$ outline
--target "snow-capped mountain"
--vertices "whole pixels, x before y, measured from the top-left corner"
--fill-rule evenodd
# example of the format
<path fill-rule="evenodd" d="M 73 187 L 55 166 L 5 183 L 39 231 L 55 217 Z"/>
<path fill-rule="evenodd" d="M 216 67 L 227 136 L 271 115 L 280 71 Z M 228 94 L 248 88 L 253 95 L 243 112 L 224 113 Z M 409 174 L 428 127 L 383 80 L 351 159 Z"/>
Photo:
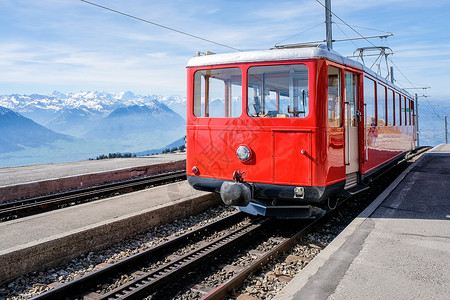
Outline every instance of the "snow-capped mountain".
<path fill-rule="evenodd" d="M 20 113 L 36 122 L 49 128 L 55 131 L 81 137 L 88 131 L 97 126 L 101 120 L 117 109 L 133 106 L 147 106 L 151 108 L 160 103 L 164 105 L 185 118 L 186 114 L 186 99 L 179 96 L 163 96 L 159 95 L 143 96 L 135 94 L 129 91 L 116 93 L 102 92 L 81 92 L 65 94 L 56 91 L 49 95 L 41 95 L 37 94 L 23 95 L 16 94 L 0 96 L 0 105 Z"/>
<path fill-rule="evenodd" d="M 183 118 L 165 105 L 155 100 L 153 100 L 145 105 L 133 105 L 116 109 L 105 118 L 100 121 L 98 125 L 89 130 L 85 136 L 90 138 L 103 139 L 123 139 L 129 136 L 135 136 L 141 134 L 145 134 L 156 131 L 179 131 L 182 135 L 185 130 L 185 122 Z"/>
<path fill-rule="evenodd" d="M 185 136 L 185 120 L 179 114 L 185 115 L 186 100 L 181 97 L 172 97 L 155 95 L 147 96 L 142 96 L 129 92 L 114 93 L 102 92 L 83 92 L 64 94 L 56 91 L 49 95 L 40 95 L 36 94 L 26 95 L 0 95 L 0 130 L 0 167 L 20 165 L 66 161 L 72 161 L 89 158 L 99 154 L 113 152 L 138 152 L 147 149 L 157 149 Z"/>
<path fill-rule="evenodd" d="M 35 111 L 48 111 L 55 112 L 64 109 L 85 108 L 89 110 L 101 112 L 107 114 L 118 108 L 136 105 L 147 105 L 156 100 L 165 104 L 178 113 L 179 107 L 186 107 L 186 99 L 178 96 L 162 96 L 158 95 L 142 96 L 129 91 L 116 93 L 102 92 L 83 92 L 64 94 L 56 91 L 49 95 L 41 95 L 37 94 L 25 95 L 14 94 L 10 95 L 0 95 L 0 105 L 20 113 L 31 113 Z"/>

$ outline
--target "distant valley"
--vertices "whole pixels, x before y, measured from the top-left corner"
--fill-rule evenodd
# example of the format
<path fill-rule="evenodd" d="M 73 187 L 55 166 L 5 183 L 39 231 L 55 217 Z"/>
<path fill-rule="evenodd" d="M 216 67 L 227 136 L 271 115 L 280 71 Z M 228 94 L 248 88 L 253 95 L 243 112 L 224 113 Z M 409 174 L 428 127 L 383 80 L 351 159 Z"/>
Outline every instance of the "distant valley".
<path fill-rule="evenodd" d="M 144 153 L 149 152 L 155 153 L 176 141 L 181 144 L 185 133 L 185 122 L 186 100 L 180 97 L 146 96 L 135 95 L 131 92 L 114 93 L 98 92 L 85 92 L 65 94 L 55 92 L 50 95 L 0 95 L 0 167 L 83 160 L 105 153 L 118 152 Z"/>

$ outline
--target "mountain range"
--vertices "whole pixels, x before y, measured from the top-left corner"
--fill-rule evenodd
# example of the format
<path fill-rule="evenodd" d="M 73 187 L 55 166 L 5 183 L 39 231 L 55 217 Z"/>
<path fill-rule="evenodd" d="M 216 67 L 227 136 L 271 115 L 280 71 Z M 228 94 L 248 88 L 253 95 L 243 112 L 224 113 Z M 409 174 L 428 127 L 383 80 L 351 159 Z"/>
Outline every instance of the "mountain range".
<path fill-rule="evenodd" d="M 66 141 L 73 141 L 72 137 L 52 131 L 43 126 L 38 124 L 32 120 L 21 115 L 9 109 L 0 106 L 0 153 L 19 151 L 24 149 L 27 147 L 42 147 L 50 145 L 50 144 L 59 140 Z"/>
<path fill-rule="evenodd" d="M 97 92 L 82 92 L 65 94 L 57 92 L 47 95 L 32 94 L 28 95 L 0 95 L 0 167 L 82 160 L 107 153 L 128 152 L 141 154 L 156 153 L 174 142 L 179 146 L 185 135 L 186 98 L 175 96 L 168 97 L 156 95 L 142 96 L 128 91 L 119 93 Z M 436 145 L 445 141 L 445 124 L 443 116 L 450 115 L 450 107 L 447 101 L 436 101 L 420 107 L 420 137 L 421 145 Z M 223 99 L 215 99 L 210 102 L 211 107 L 223 107 Z"/>
<path fill-rule="evenodd" d="M 13 94 L 0 96 L 0 106 L 8 108 L 25 116 L 44 126 L 57 132 L 68 134 L 81 137 L 97 125 L 100 120 L 106 117 L 116 109 L 134 106 L 154 108 L 161 104 L 165 106 L 185 119 L 186 113 L 186 99 L 178 96 L 165 96 L 157 95 L 143 96 L 135 94 L 129 91 L 117 93 L 99 92 L 83 92 L 64 94 L 56 91 L 49 95 L 43 95 L 37 94 L 25 95 Z"/>
<path fill-rule="evenodd" d="M 81 107 L 85 107 L 91 110 L 102 111 L 111 111 L 117 108 L 133 105 L 144 105 L 154 100 L 164 103 L 170 108 L 176 111 L 178 103 L 185 106 L 186 99 L 178 96 L 170 96 L 152 95 L 142 96 L 129 91 L 116 93 L 104 92 L 92 92 L 88 91 L 82 92 L 65 94 L 55 91 L 49 95 L 34 94 L 26 95 L 15 94 L 5 95 L 0 95 L 0 106 L 21 112 L 31 112 L 37 108 L 50 111 L 57 111 L 63 109 L 69 109 Z M 186 111 L 179 111 L 184 114 Z"/>
<path fill-rule="evenodd" d="M 115 93 L 97 92 L 85 92 L 65 94 L 54 92 L 50 95 L 20 95 L 16 94 L 0 96 L 0 130 L 2 134 L 0 138 L 0 167 L 39 163 L 47 163 L 85 159 L 105 153 L 118 152 L 131 152 L 135 153 L 151 149 L 159 149 L 185 136 L 185 120 L 177 111 L 185 115 L 186 100 L 180 97 L 148 96 L 140 96 L 130 92 Z"/>

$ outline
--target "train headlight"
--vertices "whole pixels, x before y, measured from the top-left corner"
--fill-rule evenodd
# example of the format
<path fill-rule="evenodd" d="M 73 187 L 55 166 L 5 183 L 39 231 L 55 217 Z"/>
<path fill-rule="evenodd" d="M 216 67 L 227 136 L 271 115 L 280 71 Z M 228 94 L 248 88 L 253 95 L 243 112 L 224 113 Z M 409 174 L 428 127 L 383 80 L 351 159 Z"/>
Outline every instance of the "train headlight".
<path fill-rule="evenodd" d="M 239 146 L 236 151 L 236 154 L 238 158 L 242 161 L 248 161 L 251 157 L 251 152 L 249 148 L 245 146 Z"/>

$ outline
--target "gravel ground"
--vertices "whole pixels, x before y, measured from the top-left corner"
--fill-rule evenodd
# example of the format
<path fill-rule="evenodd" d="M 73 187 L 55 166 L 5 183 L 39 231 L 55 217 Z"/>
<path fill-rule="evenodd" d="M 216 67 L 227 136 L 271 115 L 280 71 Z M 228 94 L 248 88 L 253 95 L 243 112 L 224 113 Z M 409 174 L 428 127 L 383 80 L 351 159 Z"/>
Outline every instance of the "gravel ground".
<path fill-rule="evenodd" d="M 219 206 L 219 207 L 208 210 L 201 214 L 178 220 L 168 224 L 161 225 L 142 234 L 131 237 L 109 248 L 98 251 L 86 253 L 74 259 L 67 264 L 56 268 L 33 272 L 18 278 L 12 282 L 0 287 L 0 298 L 9 300 L 18 299 L 28 299 L 52 288 L 81 277 L 107 264 L 111 264 L 157 245 L 170 239 L 183 234 L 198 227 L 205 225 L 234 212 L 234 208 Z M 124 274 L 115 285 L 125 282 L 131 278 Z M 109 291 L 112 287 L 104 287 Z"/>
<path fill-rule="evenodd" d="M 245 295 L 249 299 L 269 299 L 276 295 L 287 283 L 333 240 L 344 227 L 336 226 L 331 223 L 327 223 L 321 231 L 308 234 L 300 242 L 281 257 L 274 262 L 267 265 L 260 271 L 245 282 L 243 286 L 230 299 L 236 299 L 239 295 L 241 298 Z M 250 264 L 257 258 L 259 254 L 270 250 L 287 238 L 275 236 L 271 236 L 243 252 L 239 252 L 226 262 L 226 266 L 217 268 L 217 271 L 203 279 L 198 285 L 204 288 L 209 289 L 216 287 L 230 278 L 241 268 Z M 199 299 L 206 294 L 195 289 L 191 289 L 186 291 L 181 291 L 176 295 L 170 298 L 181 300 Z M 215 269 L 205 270 L 205 273 L 210 273 Z M 147 299 L 159 299 L 150 297 Z"/>
<path fill-rule="evenodd" d="M 329 226 L 329 228 L 323 232 L 315 232 L 307 235 L 296 245 L 283 255 L 276 260 L 263 267 L 261 270 L 249 278 L 239 290 L 232 296 L 228 299 L 251 299 L 252 296 L 256 299 L 271 299 L 281 291 L 284 286 L 333 240 L 340 232 L 338 228 Z"/>
<path fill-rule="evenodd" d="M 408 167 L 408 164 L 404 164 L 384 176 L 373 185 L 371 189 L 358 195 L 349 201 L 345 202 L 339 210 L 340 212 L 318 230 L 307 235 L 299 241 L 299 243 L 274 261 L 265 266 L 258 272 L 247 279 L 243 286 L 227 299 L 247 300 L 258 299 L 271 299 L 278 294 L 287 283 L 298 273 L 336 237 L 355 218 L 398 176 Z"/>
<path fill-rule="evenodd" d="M 246 280 L 243 286 L 227 299 L 249 300 L 264 299 L 270 299 L 277 295 L 297 273 L 298 273 L 334 239 L 351 221 L 375 199 L 407 166 L 404 165 L 388 175 L 383 176 L 383 180 L 377 181 L 371 189 L 344 203 L 339 209 L 339 213 L 318 229 L 302 238 L 296 245 L 277 259 L 265 266 L 259 271 Z M 206 276 L 198 285 L 206 289 L 216 287 L 234 275 L 238 268 L 248 265 L 256 258 L 259 251 L 263 252 L 268 250 L 280 243 L 280 238 L 276 238 L 270 237 L 270 238 L 258 244 L 243 253 L 236 253 L 232 259 L 226 262 L 228 265 L 217 270 L 211 274 Z M 199 299 L 206 294 L 196 289 L 192 289 L 185 291 L 180 291 L 177 295 L 171 298 L 179 300 Z M 147 299 L 154 299 L 151 296 Z"/>
<path fill-rule="evenodd" d="M 33 273 L 23 276 L 8 284 L 0 287 L 0 298 L 11 299 L 27 299 L 51 288 L 80 277 L 93 271 L 105 264 L 110 264 L 154 246 L 197 227 L 206 224 L 231 213 L 235 210 L 221 206 L 207 211 L 199 215 L 180 220 L 154 228 L 143 234 L 132 237 L 121 243 L 102 251 L 90 252 L 73 260 L 67 265 L 52 269 Z M 318 230 L 305 236 L 293 247 L 277 259 L 264 267 L 245 282 L 243 286 L 228 299 L 271 299 L 323 249 L 369 204 L 373 201 L 404 168 L 400 168 L 393 174 L 368 192 L 361 193 L 357 198 L 345 203 L 339 214 L 334 217 Z M 209 274 L 199 285 L 212 287 L 216 286 L 233 275 L 237 267 L 248 264 L 254 258 L 257 253 L 273 247 L 280 242 L 280 239 L 271 237 L 254 246 L 253 249 L 235 255 L 226 268 L 214 266 L 210 266 Z M 205 294 L 192 289 L 187 291 L 182 291 L 173 298 L 177 299 L 198 299 Z M 111 286 L 104 286 L 103 289 L 110 290 L 131 279 L 130 275 L 123 275 Z M 174 254 L 181 255 L 193 249 L 193 245 L 189 245 Z M 155 268 L 164 263 L 164 261 L 146 267 L 147 270 Z M 214 233 L 207 240 L 215 239 L 222 233 Z"/>

